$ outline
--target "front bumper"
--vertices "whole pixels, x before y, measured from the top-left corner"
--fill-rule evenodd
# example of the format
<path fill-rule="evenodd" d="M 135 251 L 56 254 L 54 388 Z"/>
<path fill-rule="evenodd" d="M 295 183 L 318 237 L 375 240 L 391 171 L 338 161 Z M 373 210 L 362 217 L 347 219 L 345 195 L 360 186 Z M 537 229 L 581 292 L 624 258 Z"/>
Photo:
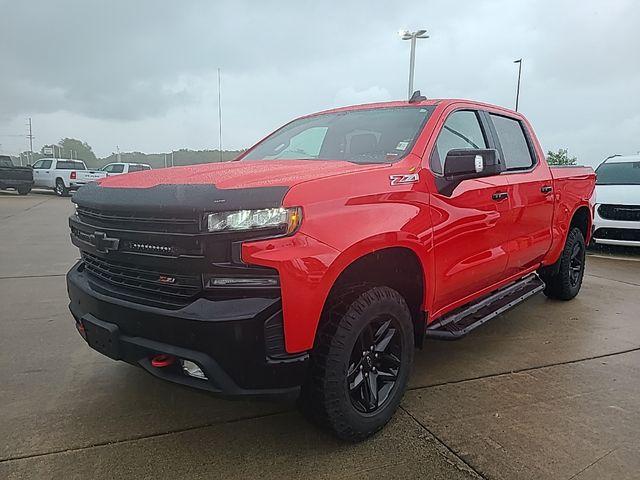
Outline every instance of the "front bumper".
<path fill-rule="evenodd" d="M 614 220 L 602 218 L 599 212 L 599 205 L 596 205 L 594 210 L 593 233 L 592 238 L 594 243 L 600 244 L 626 246 L 632 246 L 640 247 L 640 222 L 636 221 Z"/>
<path fill-rule="evenodd" d="M 67 273 L 67 285 L 70 302 L 69 307 L 83 338 L 95 349 L 111 357 L 143 368 L 159 378 L 225 395 L 279 395 L 296 393 L 307 375 L 308 355 L 304 353 L 296 355 L 278 354 L 277 342 L 282 342 L 282 315 L 280 299 L 255 297 L 224 300 L 211 300 L 200 298 L 177 310 L 138 304 L 103 294 L 98 281 L 84 271 L 83 263 L 79 262 Z M 186 375 L 180 365 L 179 360 L 188 360 L 198 365 L 206 376 L 206 380 Z M 178 359 L 174 364 L 160 368 L 152 366 L 151 359 L 161 353 Z M 97 328 L 102 338 L 91 337 Z"/>

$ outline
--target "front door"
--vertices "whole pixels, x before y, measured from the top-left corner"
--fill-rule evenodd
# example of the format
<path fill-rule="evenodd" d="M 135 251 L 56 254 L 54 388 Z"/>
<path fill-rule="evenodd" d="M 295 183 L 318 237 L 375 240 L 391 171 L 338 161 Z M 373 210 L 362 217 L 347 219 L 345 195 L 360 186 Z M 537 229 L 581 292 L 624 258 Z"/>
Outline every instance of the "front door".
<path fill-rule="evenodd" d="M 507 193 L 508 183 L 504 176 L 496 176 L 462 181 L 449 196 L 434 191 L 432 195 L 431 206 L 434 241 L 434 255 L 436 284 L 433 313 L 463 303 L 482 290 L 501 281 L 504 277 L 508 259 L 507 243 L 509 226 L 507 220 L 510 204 Z M 476 149 L 489 148 L 488 136 L 481 124 L 478 113 L 472 110 L 459 110 L 450 114 L 445 121 L 430 159 L 430 168 L 435 176 L 442 175 L 444 160 L 448 151 L 454 149 Z"/>
<path fill-rule="evenodd" d="M 44 159 L 39 161 L 34 164 L 33 169 L 34 187 L 50 187 L 53 186 L 49 184 L 51 173 L 52 160 L 48 159 Z"/>

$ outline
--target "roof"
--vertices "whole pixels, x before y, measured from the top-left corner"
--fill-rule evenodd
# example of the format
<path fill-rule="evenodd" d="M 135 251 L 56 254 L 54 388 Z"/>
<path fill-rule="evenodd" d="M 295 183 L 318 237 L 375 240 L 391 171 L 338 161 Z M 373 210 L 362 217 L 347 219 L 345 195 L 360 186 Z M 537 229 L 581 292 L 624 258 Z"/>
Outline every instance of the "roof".
<path fill-rule="evenodd" d="M 520 114 L 507 108 L 491 104 L 465 99 L 455 99 L 428 99 L 416 102 L 410 103 L 406 100 L 402 101 L 393 101 L 354 105 L 335 108 L 317 112 L 301 117 L 302 118 L 323 114 L 344 112 L 345 111 L 360 110 L 380 108 L 409 107 L 430 106 L 446 106 L 457 103 L 463 103 L 472 104 L 480 108 L 484 107 L 488 108 L 501 110 L 508 113 L 518 115 Z"/>
<path fill-rule="evenodd" d="M 636 154 L 638 155 L 618 155 L 607 158 L 603 163 L 621 163 L 640 162 L 640 154 Z"/>

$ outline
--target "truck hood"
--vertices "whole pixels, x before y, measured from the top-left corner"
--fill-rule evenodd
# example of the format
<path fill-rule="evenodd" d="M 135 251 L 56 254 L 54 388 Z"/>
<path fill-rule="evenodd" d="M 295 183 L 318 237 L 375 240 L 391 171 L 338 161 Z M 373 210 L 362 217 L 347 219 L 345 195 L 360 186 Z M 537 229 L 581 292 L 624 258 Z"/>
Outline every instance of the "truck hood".
<path fill-rule="evenodd" d="M 596 204 L 640 205 L 640 185 L 596 185 Z"/>
<path fill-rule="evenodd" d="M 344 161 L 296 160 L 268 160 L 266 161 L 240 161 L 195 165 L 154 170 L 112 177 L 100 181 L 100 185 L 107 188 L 148 188 L 160 185 L 180 184 L 185 185 L 200 185 L 204 184 L 213 185 L 220 189 L 231 189 L 281 186 L 288 187 L 308 180 L 382 167 L 386 164 L 366 165 L 360 165 Z"/>
<path fill-rule="evenodd" d="M 359 165 L 343 161 L 286 160 L 282 161 L 241 161 L 168 168 L 108 177 L 80 188 L 72 199 L 78 206 L 104 211 L 145 213 L 166 216 L 191 216 L 197 213 L 246 209 L 276 208 L 282 206 L 283 200 L 290 187 L 309 180 L 385 167 L 385 164 Z"/>

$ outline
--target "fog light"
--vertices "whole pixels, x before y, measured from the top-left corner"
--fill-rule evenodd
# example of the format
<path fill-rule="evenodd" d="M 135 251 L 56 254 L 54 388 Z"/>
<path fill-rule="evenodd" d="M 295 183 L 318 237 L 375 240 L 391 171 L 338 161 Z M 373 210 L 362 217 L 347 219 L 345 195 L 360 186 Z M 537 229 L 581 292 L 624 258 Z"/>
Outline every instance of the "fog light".
<path fill-rule="evenodd" d="M 193 377 L 206 380 L 208 379 L 200 367 L 195 363 L 188 360 L 181 360 L 183 372 L 187 375 Z"/>

